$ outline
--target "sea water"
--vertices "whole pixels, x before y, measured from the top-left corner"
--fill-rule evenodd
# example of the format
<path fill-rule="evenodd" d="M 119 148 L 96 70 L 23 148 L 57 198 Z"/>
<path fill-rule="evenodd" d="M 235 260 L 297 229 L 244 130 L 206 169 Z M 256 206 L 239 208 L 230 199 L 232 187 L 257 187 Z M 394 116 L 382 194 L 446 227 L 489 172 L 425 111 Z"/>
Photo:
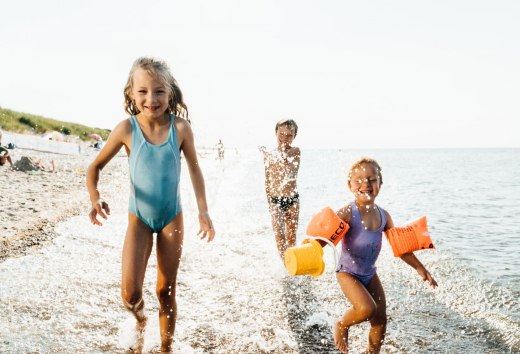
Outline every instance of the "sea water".
<path fill-rule="evenodd" d="M 301 206 L 298 242 L 303 241 L 305 227 L 312 214 L 327 205 L 337 209 L 353 199 L 346 185 L 346 173 L 349 165 L 360 156 L 371 156 L 379 161 L 383 170 L 383 185 L 376 202 L 390 213 L 396 226 L 426 214 L 435 248 L 415 253 L 440 284 L 436 290 L 426 285 L 412 268 L 394 256 L 385 240 L 377 264 L 378 272 L 386 293 L 388 309 L 387 335 L 382 352 L 387 353 L 520 353 L 520 162 L 520 150 L 303 150 L 298 182 Z M 264 192 L 264 172 L 260 153 L 255 150 L 228 150 L 223 161 L 208 157 L 201 160 L 210 210 L 218 234 L 212 244 L 199 240 L 196 203 L 185 164 L 181 183 L 186 233 L 177 286 L 178 315 L 174 349 L 181 353 L 335 353 L 332 337 L 332 324 L 349 306 L 338 286 L 334 274 L 332 249 L 325 247 L 326 271 L 321 277 L 288 277 L 277 254 Z M 121 179 L 119 197 L 109 201 L 113 214 L 103 227 L 91 226 L 85 213 L 57 225 L 57 237 L 49 244 L 23 257 L 10 259 L 0 264 L 0 353 L 122 353 L 130 342 L 133 323 L 120 301 L 121 251 L 126 224 L 128 181 L 127 164 L 123 163 L 111 177 Z M 155 353 L 160 345 L 155 293 L 156 261 L 152 253 L 145 280 L 144 293 L 150 323 L 145 338 L 145 352 Z M 351 353 L 359 353 L 365 350 L 369 326 L 365 323 L 351 328 L 349 339 Z"/>

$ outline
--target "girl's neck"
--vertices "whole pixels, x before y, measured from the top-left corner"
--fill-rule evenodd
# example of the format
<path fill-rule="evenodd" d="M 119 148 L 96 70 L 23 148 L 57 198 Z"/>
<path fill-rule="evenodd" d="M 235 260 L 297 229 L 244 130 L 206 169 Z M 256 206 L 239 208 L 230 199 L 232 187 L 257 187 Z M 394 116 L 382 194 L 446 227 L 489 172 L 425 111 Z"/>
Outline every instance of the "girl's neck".
<path fill-rule="evenodd" d="M 367 202 L 361 202 L 357 200 L 355 200 L 355 205 L 356 205 L 358 209 L 366 209 L 375 208 L 375 200 L 374 200 Z"/>
<path fill-rule="evenodd" d="M 166 111 L 162 116 L 161 118 L 150 118 L 143 115 L 138 115 L 142 123 L 143 123 L 150 127 L 160 126 L 171 123 L 170 122 L 170 116 Z"/>

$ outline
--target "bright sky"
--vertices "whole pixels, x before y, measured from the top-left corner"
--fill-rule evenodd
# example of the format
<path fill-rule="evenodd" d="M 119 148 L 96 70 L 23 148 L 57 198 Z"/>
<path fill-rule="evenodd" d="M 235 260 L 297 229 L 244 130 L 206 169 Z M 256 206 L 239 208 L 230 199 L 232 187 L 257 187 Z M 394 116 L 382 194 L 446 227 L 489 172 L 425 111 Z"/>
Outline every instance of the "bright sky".
<path fill-rule="evenodd" d="M 301 128 L 294 144 L 305 148 L 448 147 L 520 147 L 520 2 L 516 0 L 495 1 L 467 0 L 410 1 L 280 0 L 169 1 L 101 0 L 18 0 L 2 2 L 0 6 L 0 106 L 16 110 L 109 129 L 125 117 L 122 90 L 132 63 L 140 55 L 160 56 L 169 63 L 188 104 L 198 145 L 215 145 L 219 138 L 228 146 L 275 145 L 274 126 L 281 117 L 294 118 Z"/>

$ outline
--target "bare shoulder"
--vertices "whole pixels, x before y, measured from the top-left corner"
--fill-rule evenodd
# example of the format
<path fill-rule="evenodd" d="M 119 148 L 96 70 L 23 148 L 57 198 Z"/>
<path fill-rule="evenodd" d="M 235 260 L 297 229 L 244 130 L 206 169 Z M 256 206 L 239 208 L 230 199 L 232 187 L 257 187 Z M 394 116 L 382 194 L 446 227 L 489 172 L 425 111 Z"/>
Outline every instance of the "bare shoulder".
<path fill-rule="evenodd" d="M 180 134 L 190 133 L 192 132 L 191 128 L 191 124 L 185 119 L 180 117 L 175 117 L 174 120 L 174 125 L 176 132 L 178 132 Z"/>
<path fill-rule="evenodd" d="M 186 119 L 179 117 L 175 117 L 174 122 L 175 131 L 176 131 L 179 148 L 186 154 L 192 147 L 194 150 L 194 139 L 192 130 L 191 125 Z"/>
<path fill-rule="evenodd" d="M 173 124 L 175 128 L 175 132 L 177 133 L 177 139 L 180 147 L 184 141 L 188 140 L 188 141 L 193 139 L 193 132 L 191 128 L 191 124 L 185 119 L 180 117 L 175 117 Z"/>
<path fill-rule="evenodd" d="M 288 153 L 289 156 L 295 157 L 299 157 L 301 154 L 300 148 L 298 147 L 291 147 L 291 148 Z"/>
<path fill-rule="evenodd" d="M 345 205 L 345 206 L 338 210 L 337 215 L 344 221 L 348 223 L 350 222 L 352 215 L 352 208 L 350 205 L 350 204 Z"/>
<path fill-rule="evenodd" d="M 125 141 L 127 137 L 131 137 L 132 131 L 132 126 L 129 118 L 128 118 L 119 122 L 115 127 L 111 133 L 110 136 L 112 136 L 118 140 L 123 141 Z"/>
<path fill-rule="evenodd" d="M 101 169 L 117 154 L 120 150 L 122 146 L 126 146 L 127 152 L 128 153 L 130 149 L 132 136 L 132 128 L 131 123 L 129 119 L 125 119 L 117 124 L 110 134 L 105 144 L 97 155 L 94 161 L 91 165 L 96 166 Z"/>
<path fill-rule="evenodd" d="M 386 224 L 384 228 L 385 231 L 393 227 L 394 227 L 393 221 L 391 217 L 391 216 L 388 211 L 382 208 L 380 208 L 384 214 L 386 219 Z"/>

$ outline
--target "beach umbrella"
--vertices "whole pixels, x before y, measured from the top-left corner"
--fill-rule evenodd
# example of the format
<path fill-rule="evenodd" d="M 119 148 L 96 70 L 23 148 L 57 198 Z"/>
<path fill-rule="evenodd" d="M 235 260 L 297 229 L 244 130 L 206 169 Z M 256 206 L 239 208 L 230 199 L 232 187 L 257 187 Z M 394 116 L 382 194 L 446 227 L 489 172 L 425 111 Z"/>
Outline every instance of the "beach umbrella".
<path fill-rule="evenodd" d="M 97 141 L 103 140 L 101 139 L 103 138 L 99 135 L 95 133 L 90 133 L 92 134 L 87 135 L 91 138 Z"/>
<path fill-rule="evenodd" d="M 49 132 L 45 132 L 42 136 L 43 139 L 48 140 L 59 141 L 63 141 L 64 139 L 64 135 L 56 131 L 51 131 Z"/>

